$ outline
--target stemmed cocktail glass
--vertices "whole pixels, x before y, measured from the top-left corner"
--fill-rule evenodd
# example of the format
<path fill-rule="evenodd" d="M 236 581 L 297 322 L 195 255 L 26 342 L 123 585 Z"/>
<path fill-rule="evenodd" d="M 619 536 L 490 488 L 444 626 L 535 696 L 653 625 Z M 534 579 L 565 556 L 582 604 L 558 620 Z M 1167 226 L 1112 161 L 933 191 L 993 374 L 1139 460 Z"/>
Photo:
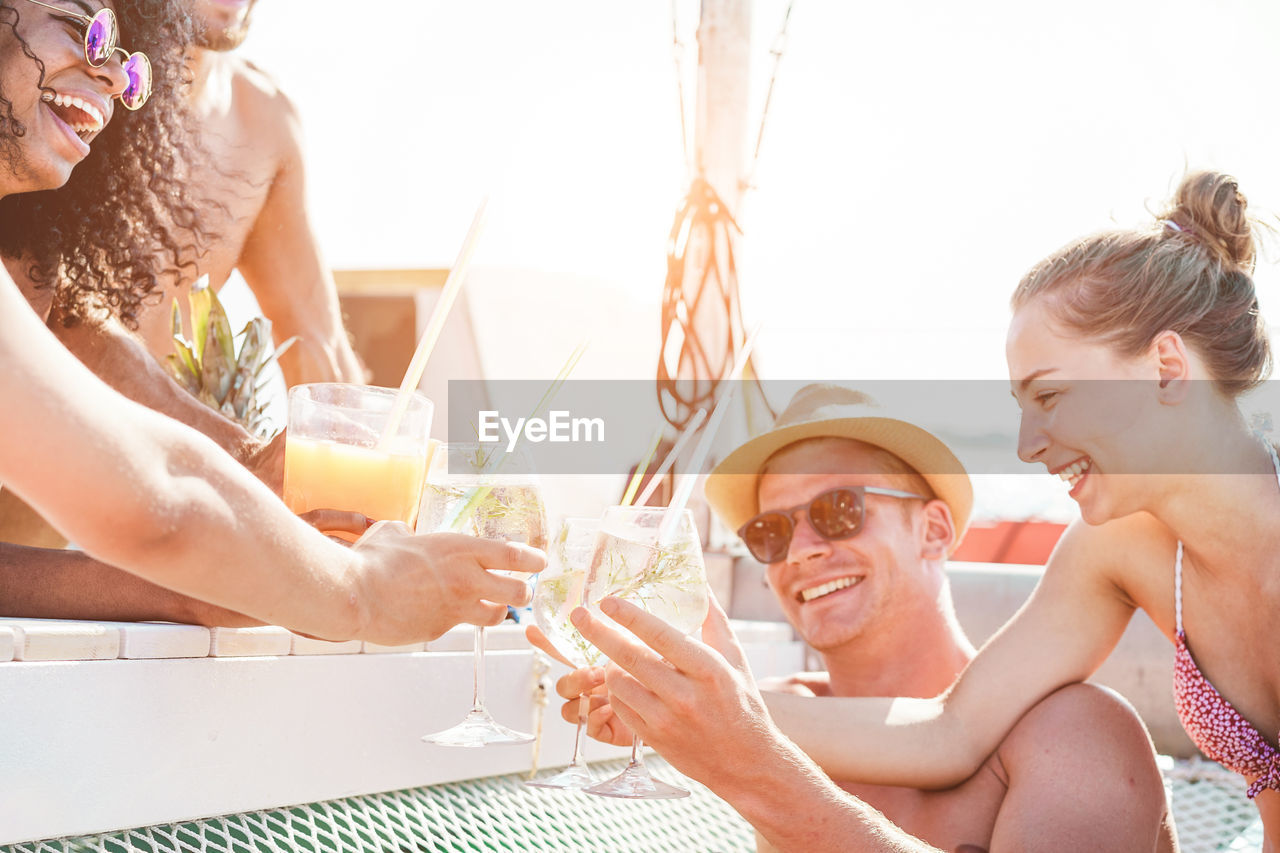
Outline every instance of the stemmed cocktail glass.
<path fill-rule="evenodd" d="M 556 649 L 572 666 L 580 668 L 595 665 L 601 654 L 582 637 L 570 621 L 570 613 L 584 602 L 587 578 L 595 551 L 600 528 L 600 520 L 593 518 L 567 518 L 548 555 L 548 567 L 539 574 L 532 604 L 535 623 Z M 580 698 L 578 722 L 571 762 L 565 769 L 551 777 L 528 781 L 528 786 L 567 789 L 585 788 L 594 781 L 581 756 L 581 747 L 589 697 L 584 693 Z"/>
<path fill-rule="evenodd" d="M 450 444 L 436 452 L 425 487 L 418 522 L 418 532 L 451 531 L 489 539 L 520 542 L 542 549 L 547 548 L 546 516 L 541 493 L 525 452 L 506 453 L 491 446 Z M 462 722 L 446 730 L 423 736 L 424 741 L 445 746 L 480 747 L 492 744 L 532 743 L 534 736 L 498 724 L 484 704 L 484 627 L 475 627 L 473 706 Z"/>
<path fill-rule="evenodd" d="M 709 607 L 705 567 L 698 534 L 689 510 L 678 510 L 664 527 L 663 519 L 669 511 L 664 507 L 611 507 L 602 517 L 600 533 L 588 575 L 584 601 L 597 618 L 608 620 L 597 607 L 606 595 L 627 599 L 686 634 L 699 629 L 705 618 Z M 639 736 L 634 737 L 630 762 L 620 775 L 585 789 L 589 793 L 620 798 L 657 799 L 688 797 L 690 791 L 652 778 L 644 764 Z"/>

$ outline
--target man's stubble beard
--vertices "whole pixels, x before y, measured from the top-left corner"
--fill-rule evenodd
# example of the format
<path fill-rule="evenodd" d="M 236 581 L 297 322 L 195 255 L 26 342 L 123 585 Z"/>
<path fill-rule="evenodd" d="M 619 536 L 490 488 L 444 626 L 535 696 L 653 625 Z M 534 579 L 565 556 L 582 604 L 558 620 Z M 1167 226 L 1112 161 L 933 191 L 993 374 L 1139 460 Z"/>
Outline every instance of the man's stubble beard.
<path fill-rule="evenodd" d="M 248 20 L 237 26 L 223 29 L 207 29 L 196 38 L 196 45 L 201 48 L 217 52 L 227 52 L 238 48 L 245 40 L 249 31 Z"/>

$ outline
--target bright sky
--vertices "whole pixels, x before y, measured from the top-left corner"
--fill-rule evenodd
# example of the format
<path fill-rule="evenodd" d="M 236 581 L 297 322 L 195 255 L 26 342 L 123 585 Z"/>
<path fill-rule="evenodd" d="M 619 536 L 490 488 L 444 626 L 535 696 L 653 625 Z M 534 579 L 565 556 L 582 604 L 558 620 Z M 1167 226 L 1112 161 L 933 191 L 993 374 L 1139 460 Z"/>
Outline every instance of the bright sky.
<path fill-rule="evenodd" d="M 754 192 L 746 201 L 743 288 L 748 321 L 770 319 L 758 351 L 766 374 L 791 377 L 1002 376 L 1007 296 L 1030 263 L 1069 239 L 1110 223 L 1136 224 L 1166 196 L 1186 166 L 1212 166 L 1237 174 L 1256 208 L 1280 209 L 1280 161 L 1273 99 L 1280 7 L 1266 0 L 1041 3 L 1003 2 L 876 4 L 797 0 Z M 477 263 L 602 281 L 644 304 L 656 304 L 665 272 L 663 245 L 683 184 L 669 3 L 600 3 L 593 0 L 385 0 L 357 14 L 302 16 L 297 3 L 262 2 L 245 52 L 277 75 L 302 110 L 308 137 L 314 214 L 330 260 L 337 266 L 448 266 L 481 194 L 493 194 L 493 215 Z M 767 54 L 786 7 L 784 0 L 755 0 L 752 138 L 771 64 Z M 697 2 L 678 0 L 689 98 L 694 86 Z M 1275 304 L 1273 268 L 1259 274 L 1266 305 Z M 316 44 L 331 51 L 324 59 L 309 55 Z"/>
<path fill-rule="evenodd" d="M 1085 0 L 1067 5 L 996 1 L 854 4 L 843 0 L 797 0 L 754 190 L 746 201 L 741 284 L 748 326 L 768 318 L 756 353 L 766 378 L 1003 378 L 1007 298 L 1026 267 L 1070 239 L 1101 227 L 1145 223 L 1187 167 L 1214 167 L 1237 175 L 1255 210 L 1280 210 L 1280 123 L 1273 108 L 1280 7 L 1270 0 Z M 482 193 L 493 194 L 491 223 L 477 258 L 491 284 L 472 291 L 473 302 L 502 306 L 490 367 L 502 375 L 553 375 L 586 321 L 611 320 L 619 333 L 595 349 L 586 375 L 651 376 L 658 344 L 657 303 L 665 273 L 664 240 L 684 186 L 669 3 L 584 0 L 388 0 L 335 15 L 302 16 L 306 4 L 262 2 L 245 52 L 278 77 L 302 111 L 308 137 L 313 213 L 329 259 L 337 267 L 448 266 Z M 787 0 L 754 0 L 751 145 L 771 65 L 768 54 Z M 696 67 L 696 0 L 677 0 L 690 101 Z M 1258 274 L 1264 310 L 1280 323 L 1275 252 Z M 529 327 L 556 346 L 528 348 Z"/>

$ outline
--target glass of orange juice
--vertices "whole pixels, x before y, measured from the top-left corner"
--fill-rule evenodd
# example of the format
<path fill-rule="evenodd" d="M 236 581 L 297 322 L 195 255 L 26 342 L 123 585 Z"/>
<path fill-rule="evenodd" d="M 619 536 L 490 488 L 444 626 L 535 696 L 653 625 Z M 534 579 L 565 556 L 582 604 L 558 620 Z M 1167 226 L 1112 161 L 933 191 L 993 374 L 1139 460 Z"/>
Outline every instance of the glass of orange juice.
<path fill-rule="evenodd" d="M 391 433 L 384 437 L 395 406 L 397 390 L 341 383 L 316 383 L 296 386 L 290 390 L 285 456 L 284 501 L 295 514 L 322 508 L 359 512 L 374 520 L 398 520 L 414 529 L 433 442 L 428 439 L 434 404 L 424 396 L 415 392 Z"/>

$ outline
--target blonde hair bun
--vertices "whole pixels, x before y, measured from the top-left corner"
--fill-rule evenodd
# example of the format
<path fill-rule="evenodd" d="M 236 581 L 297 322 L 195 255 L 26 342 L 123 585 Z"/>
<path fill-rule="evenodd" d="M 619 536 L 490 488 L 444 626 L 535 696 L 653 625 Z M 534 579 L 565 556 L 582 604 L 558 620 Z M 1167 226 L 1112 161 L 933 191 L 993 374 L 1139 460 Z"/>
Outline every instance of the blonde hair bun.
<path fill-rule="evenodd" d="M 1247 200 L 1234 177 L 1217 172 L 1201 171 L 1185 175 L 1161 220 L 1177 225 L 1176 230 L 1199 241 L 1223 263 L 1233 265 L 1252 273 L 1257 253 L 1253 219 L 1247 213 Z"/>
<path fill-rule="evenodd" d="M 1269 339 L 1251 275 L 1255 260 L 1258 223 L 1247 214 L 1247 201 L 1233 177 L 1207 170 L 1186 175 L 1156 229 L 1108 231 L 1076 240 L 1036 264 L 1023 278 L 1010 301 L 1015 311 L 1034 299 L 1047 299 L 1057 323 L 1085 338 L 1111 345 L 1126 356 L 1139 356 L 1162 331 L 1174 330 L 1202 357 L 1211 376 L 1226 395 L 1234 397 L 1260 384 L 1270 373 L 1272 360 Z"/>

